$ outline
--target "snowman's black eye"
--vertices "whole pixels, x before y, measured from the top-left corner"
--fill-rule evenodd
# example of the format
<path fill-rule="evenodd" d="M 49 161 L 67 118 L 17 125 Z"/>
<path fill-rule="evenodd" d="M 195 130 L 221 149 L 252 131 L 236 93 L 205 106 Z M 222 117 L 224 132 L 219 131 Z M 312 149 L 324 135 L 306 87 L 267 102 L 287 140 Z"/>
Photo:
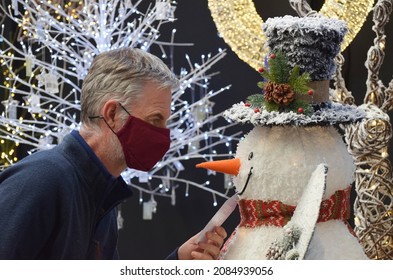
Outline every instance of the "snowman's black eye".
<path fill-rule="evenodd" d="M 253 157 L 253 152 L 250 152 L 249 157 L 248 155 L 248 160 L 251 160 Z"/>

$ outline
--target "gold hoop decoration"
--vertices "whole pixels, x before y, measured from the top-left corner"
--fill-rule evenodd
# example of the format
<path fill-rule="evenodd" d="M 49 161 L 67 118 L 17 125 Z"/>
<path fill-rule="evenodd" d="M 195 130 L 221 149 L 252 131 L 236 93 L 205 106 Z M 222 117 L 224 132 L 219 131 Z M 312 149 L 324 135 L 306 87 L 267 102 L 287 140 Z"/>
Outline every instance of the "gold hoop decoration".
<path fill-rule="evenodd" d="M 262 30 L 263 19 L 259 15 L 252 0 L 208 0 L 208 5 L 213 19 L 220 35 L 229 46 L 238 56 L 242 60 L 251 66 L 252 68 L 257 69 L 261 66 L 263 59 L 267 52 L 265 45 L 266 38 Z M 341 19 L 347 22 L 349 30 L 342 45 L 342 51 L 349 45 L 360 30 L 373 6 L 375 0 L 344 1 L 346 0 L 326 0 L 320 11 L 320 13 L 328 17 Z"/>

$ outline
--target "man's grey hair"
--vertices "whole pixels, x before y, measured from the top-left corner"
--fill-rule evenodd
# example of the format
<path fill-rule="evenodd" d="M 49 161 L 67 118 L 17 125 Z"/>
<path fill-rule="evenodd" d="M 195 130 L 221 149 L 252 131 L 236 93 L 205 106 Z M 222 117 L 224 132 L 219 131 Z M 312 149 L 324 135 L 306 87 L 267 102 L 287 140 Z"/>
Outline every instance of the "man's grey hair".
<path fill-rule="evenodd" d="M 92 123 L 89 117 L 98 116 L 101 108 L 109 99 L 115 99 L 125 106 L 132 106 L 141 96 L 145 83 L 149 81 L 155 82 L 160 90 L 168 88 L 174 90 L 178 88 L 179 82 L 177 78 L 164 63 L 161 59 L 149 53 L 139 49 L 126 48 L 122 48 L 99 54 L 93 61 L 86 77 L 83 82 L 81 93 L 81 121 L 84 126 L 90 126 Z"/>

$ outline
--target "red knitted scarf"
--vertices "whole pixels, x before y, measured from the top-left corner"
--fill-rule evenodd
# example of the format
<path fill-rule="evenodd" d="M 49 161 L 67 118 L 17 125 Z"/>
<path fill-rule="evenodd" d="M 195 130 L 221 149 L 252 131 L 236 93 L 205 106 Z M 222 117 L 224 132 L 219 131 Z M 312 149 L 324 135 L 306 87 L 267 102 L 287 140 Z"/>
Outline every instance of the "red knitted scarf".
<path fill-rule="evenodd" d="M 272 226 L 283 227 L 291 218 L 296 207 L 294 206 L 285 204 L 279 201 L 244 200 L 240 200 L 238 203 L 241 217 L 239 227 L 254 228 L 260 226 Z M 337 191 L 328 199 L 322 201 L 319 216 L 317 222 L 323 222 L 335 219 L 341 219 L 346 223 L 351 234 L 356 235 L 346 220 L 350 217 L 350 194 L 351 188 L 350 186 L 346 189 Z M 226 252 L 232 240 L 238 231 L 236 229 L 226 241 L 221 250 L 220 259 Z"/>
<path fill-rule="evenodd" d="M 243 199 L 238 201 L 241 219 L 239 227 L 253 228 L 261 226 L 274 226 L 283 227 L 291 218 L 296 207 L 294 206 L 285 204 L 279 201 L 246 200 Z M 328 199 L 322 201 L 319 216 L 317 222 L 323 222 L 335 219 L 347 220 L 350 215 L 350 186 L 346 189 L 337 191 Z"/>

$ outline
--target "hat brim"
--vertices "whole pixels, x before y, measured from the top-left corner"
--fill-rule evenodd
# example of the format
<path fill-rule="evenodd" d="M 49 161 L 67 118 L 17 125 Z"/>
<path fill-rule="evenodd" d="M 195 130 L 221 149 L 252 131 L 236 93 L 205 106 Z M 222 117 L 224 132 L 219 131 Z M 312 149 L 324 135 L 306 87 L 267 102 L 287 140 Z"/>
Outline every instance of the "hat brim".
<path fill-rule="evenodd" d="M 253 108 L 246 106 L 244 102 L 236 103 L 229 109 L 224 112 L 223 115 L 228 121 L 242 123 L 250 123 L 256 126 L 299 126 L 332 125 L 360 122 L 366 115 L 365 111 L 358 107 L 353 105 L 349 105 L 332 102 L 326 108 L 322 108 L 316 111 L 311 115 L 306 115 L 293 112 L 292 111 L 288 112 L 267 111 L 262 108 L 259 112 L 255 112 Z"/>

